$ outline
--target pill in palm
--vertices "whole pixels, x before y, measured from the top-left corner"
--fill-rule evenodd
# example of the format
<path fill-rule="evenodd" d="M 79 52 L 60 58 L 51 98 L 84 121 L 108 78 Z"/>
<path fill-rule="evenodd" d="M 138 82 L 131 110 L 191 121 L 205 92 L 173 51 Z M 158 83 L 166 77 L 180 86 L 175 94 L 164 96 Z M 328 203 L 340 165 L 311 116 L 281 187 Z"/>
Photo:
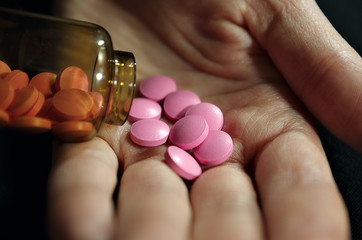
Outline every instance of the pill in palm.
<path fill-rule="evenodd" d="M 144 119 L 159 119 L 161 115 L 162 111 L 162 108 L 159 103 L 153 100 L 145 98 L 134 98 L 130 109 L 128 119 L 131 123 Z"/>
<path fill-rule="evenodd" d="M 177 90 L 167 95 L 165 99 L 164 100 L 163 107 L 166 117 L 170 119 L 172 121 L 176 121 L 182 118 L 185 114 L 189 107 L 201 103 L 201 101 L 198 95 L 197 96 L 194 92 L 187 90 Z"/>
<path fill-rule="evenodd" d="M 164 122 L 160 120 L 156 119 L 144 119 L 136 122 L 132 124 L 130 131 L 130 137 L 133 142 L 141 146 L 150 147 L 158 146 L 163 144 L 167 141 L 169 133 L 169 126 Z"/>
<path fill-rule="evenodd" d="M 190 115 L 182 118 L 175 123 L 171 128 L 169 137 L 171 142 L 182 149 L 191 149 L 196 147 L 202 143 L 208 135 L 209 131 L 208 125 L 206 121 L 203 116 L 197 115 Z"/>
<path fill-rule="evenodd" d="M 202 172 L 200 165 L 198 163 L 189 153 L 182 149 L 176 146 L 169 146 L 165 154 L 165 161 L 170 167 L 172 169 L 180 176 L 188 180 L 193 180 L 199 176 Z"/>
<path fill-rule="evenodd" d="M 202 103 L 192 106 L 188 109 L 185 115 L 200 115 L 204 117 L 208 124 L 210 130 L 219 130 L 222 128 L 223 124 L 223 114 L 219 107 L 211 103 L 206 102 L 202 102 Z"/>
<path fill-rule="evenodd" d="M 217 165 L 222 163 L 228 159 L 231 155 L 233 151 L 233 144 L 231 136 L 227 133 L 223 131 L 218 130 L 210 131 L 207 137 L 200 145 L 193 149 L 193 153 L 196 159 L 201 163 L 207 165 Z"/>
<path fill-rule="evenodd" d="M 161 101 L 170 93 L 176 91 L 177 87 L 175 81 L 171 78 L 167 76 L 159 75 L 155 75 L 157 76 L 152 76 L 145 79 L 140 83 L 140 93 L 145 97 L 151 99 L 155 101 Z"/>

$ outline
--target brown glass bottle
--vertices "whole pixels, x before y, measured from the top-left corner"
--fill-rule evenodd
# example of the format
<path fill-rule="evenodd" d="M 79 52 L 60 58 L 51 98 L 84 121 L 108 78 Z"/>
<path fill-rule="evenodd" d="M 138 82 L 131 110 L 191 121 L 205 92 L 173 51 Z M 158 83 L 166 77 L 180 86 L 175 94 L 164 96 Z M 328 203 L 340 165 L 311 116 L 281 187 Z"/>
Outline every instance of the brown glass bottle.
<path fill-rule="evenodd" d="M 103 123 L 122 125 L 126 120 L 131 104 L 135 87 L 135 81 L 136 65 L 134 55 L 129 52 L 117 51 L 113 50 L 111 38 L 105 29 L 98 25 L 91 23 L 36 14 L 0 8 L 0 60 L 8 64 L 11 69 L 19 69 L 27 73 L 30 79 L 37 74 L 43 72 L 51 72 L 57 74 L 62 70 L 70 66 L 80 67 L 86 73 L 89 83 L 89 91 L 101 93 L 103 100 L 101 110 L 97 117 L 90 120 L 97 132 Z M 82 140 L 83 138 L 64 139 L 74 141 Z"/>

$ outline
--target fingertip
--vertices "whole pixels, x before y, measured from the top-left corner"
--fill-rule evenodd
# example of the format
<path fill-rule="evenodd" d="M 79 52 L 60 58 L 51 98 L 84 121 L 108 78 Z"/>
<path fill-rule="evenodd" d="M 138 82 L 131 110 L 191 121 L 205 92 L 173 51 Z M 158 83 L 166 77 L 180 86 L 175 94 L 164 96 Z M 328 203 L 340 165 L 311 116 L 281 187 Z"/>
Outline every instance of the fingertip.
<path fill-rule="evenodd" d="M 102 139 L 96 137 L 89 141 L 78 143 L 62 143 L 54 141 L 54 156 L 52 169 L 49 175 L 47 197 L 47 221 L 49 229 L 49 235 L 55 239 L 111 239 L 112 232 L 112 228 L 114 224 L 114 208 L 113 195 L 117 182 L 118 161 L 114 153 L 108 144 Z"/>
<path fill-rule="evenodd" d="M 52 199 L 47 212 L 47 222 L 48 232 L 50 239 L 87 239 L 92 240 L 107 239 L 111 239 L 114 218 L 113 213 L 114 209 L 110 199 L 102 194 L 86 189 L 77 189 L 74 191 L 65 193 Z"/>

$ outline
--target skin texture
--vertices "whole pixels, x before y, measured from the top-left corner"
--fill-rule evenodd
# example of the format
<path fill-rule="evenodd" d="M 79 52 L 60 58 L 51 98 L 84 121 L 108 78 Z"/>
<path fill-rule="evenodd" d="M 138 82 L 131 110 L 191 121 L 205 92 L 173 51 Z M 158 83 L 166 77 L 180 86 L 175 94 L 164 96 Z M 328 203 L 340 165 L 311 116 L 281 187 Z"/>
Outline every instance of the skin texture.
<path fill-rule="evenodd" d="M 163 162 L 166 146 L 151 148 L 138 147 L 129 140 L 129 124 L 120 127 L 104 125 L 97 137 L 90 141 L 76 144 L 56 144 L 53 167 L 49 179 L 48 204 L 49 235 L 54 239 L 125 239 L 192 240 L 245 239 L 251 240 L 268 239 L 349 239 L 350 235 L 347 212 L 334 181 L 314 125 L 315 117 L 347 143 L 361 151 L 362 121 L 361 97 L 362 85 L 360 78 L 362 71 L 361 57 L 338 35 L 312 0 L 236 0 L 218 1 L 214 0 L 96 1 L 67 0 L 61 2 L 57 9 L 65 16 L 95 22 L 107 29 L 113 38 L 115 48 L 133 52 L 136 56 L 138 81 L 156 74 L 169 75 L 177 81 L 178 88 L 194 91 L 205 101 L 213 103 L 223 111 L 225 119 L 223 129 L 233 137 L 234 151 L 227 163 L 206 170 L 198 179 L 192 182 L 184 182 Z"/>

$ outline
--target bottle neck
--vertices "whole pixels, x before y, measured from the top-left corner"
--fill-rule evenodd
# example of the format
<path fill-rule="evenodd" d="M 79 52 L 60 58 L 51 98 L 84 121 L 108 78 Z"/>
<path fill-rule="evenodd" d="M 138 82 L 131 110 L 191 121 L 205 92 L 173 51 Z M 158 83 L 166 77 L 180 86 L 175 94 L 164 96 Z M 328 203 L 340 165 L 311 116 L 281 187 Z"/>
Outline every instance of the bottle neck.
<path fill-rule="evenodd" d="M 110 60 L 109 63 L 112 70 L 112 78 L 110 82 L 110 94 L 105 119 L 105 123 L 116 125 L 122 125 L 126 121 L 131 105 L 136 85 L 136 64 L 135 59 L 133 54 L 129 52 L 117 51 L 113 51 L 113 60 Z"/>

